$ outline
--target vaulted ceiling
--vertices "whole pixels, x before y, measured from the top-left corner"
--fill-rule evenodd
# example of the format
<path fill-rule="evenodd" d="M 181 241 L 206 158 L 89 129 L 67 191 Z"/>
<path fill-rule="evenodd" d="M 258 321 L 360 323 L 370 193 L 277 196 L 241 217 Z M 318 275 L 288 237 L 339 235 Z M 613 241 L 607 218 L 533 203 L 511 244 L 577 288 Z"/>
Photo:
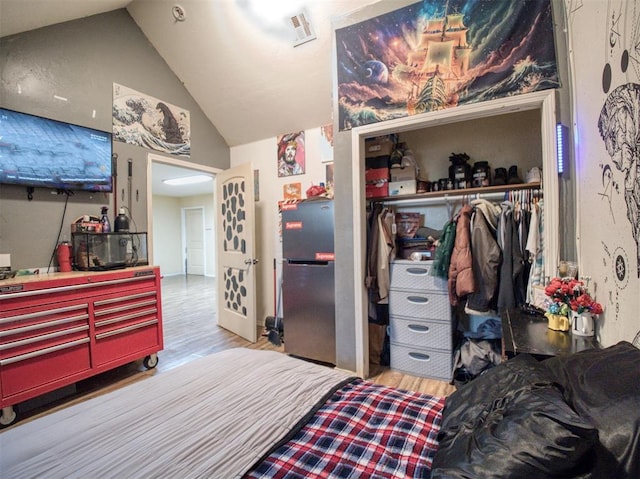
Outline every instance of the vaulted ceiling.
<path fill-rule="evenodd" d="M 379 0 L 105 0 L 0 0 L 0 37 L 126 7 L 131 16 L 231 147 L 303 129 L 317 127 L 332 122 L 332 21 Z M 317 38 L 295 47 L 296 33 L 285 19 L 303 12 L 310 22 Z M 177 18 L 174 14 L 174 7 L 178 7 Z"/>

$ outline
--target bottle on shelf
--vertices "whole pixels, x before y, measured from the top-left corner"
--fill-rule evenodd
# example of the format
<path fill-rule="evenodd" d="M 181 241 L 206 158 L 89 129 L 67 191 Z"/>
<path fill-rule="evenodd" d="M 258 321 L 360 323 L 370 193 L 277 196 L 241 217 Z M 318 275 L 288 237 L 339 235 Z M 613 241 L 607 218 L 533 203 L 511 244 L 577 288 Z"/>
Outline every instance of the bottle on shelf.
<path fill-rule="evenodd" d="M 478 161 L 474 163 L 472 171 L 472 186 L 473 188 L 490 186 L 491 182 L 491 171 L 487 161 Z"/>
<path fill-rule="evenodd" d="M 507 172 L 506 168 L 502 167 L 499 167 L 495 169 L 495 173 L 492 185 L 496 186 L 500 186 L 508 184 L 507 183 Z"/>
<path fill-rule="evenodd" d="M 101 210 L 101 217 L 100 221 L 101 225 L 101 229 L 102 233 L 110 233 L 111 231 L 111 225 L 108 216 L 108 208 L 107 206 L 103 206 Z"/>
<path fill-rule="evenodd" d="M 470 187 L 471 183 L 471 166 L 467 163 L 470 158 L 466 153 L 452 153 L 449 158 L 451 164 L 449 167 L 449 179 L 453 182 L 453 187 L 448 189 L 464 189 Z"/>

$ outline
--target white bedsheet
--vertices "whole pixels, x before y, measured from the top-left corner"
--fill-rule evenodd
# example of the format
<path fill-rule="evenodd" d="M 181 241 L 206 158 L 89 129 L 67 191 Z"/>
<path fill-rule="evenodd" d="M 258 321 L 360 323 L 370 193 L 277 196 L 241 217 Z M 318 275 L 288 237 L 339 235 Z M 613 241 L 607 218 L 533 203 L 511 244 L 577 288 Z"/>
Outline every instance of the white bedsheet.
<path fill-rule="evenodd" d="M 280 353 L 237 348 L 208 356 L 109 393 L 15 427 L 0 433 L 0 475 L 4 478 L 197 478 L 229 478 L 241 476 L 280 438 L 289 431 L 330 388 L 348 377 L 347 373 L 292 358 Z"/>

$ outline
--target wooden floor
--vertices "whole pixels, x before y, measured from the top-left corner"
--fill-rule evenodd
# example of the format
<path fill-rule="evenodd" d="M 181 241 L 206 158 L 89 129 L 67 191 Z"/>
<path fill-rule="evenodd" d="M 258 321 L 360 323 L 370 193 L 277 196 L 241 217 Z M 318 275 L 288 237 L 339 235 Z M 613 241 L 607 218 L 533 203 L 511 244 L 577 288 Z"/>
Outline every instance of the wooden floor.
<path fill-rule="evenodd" d="M 215 278 L 191 275 L 165 277 L 162 280 L 162 295 L 164 342 L 164 349 L 158 353 L 159 362 L 156 369 L 146 370 L 140 361 L 134 362 L 80 382 L 65 391 L 66 396 L 60 397 L 60 392 L 27 402 L 17 407 L 20 423 L 110 391 L 153 375 L 160 374 L 197 358 L 230 348 L 239 347 L 280 351 L 284 353 L 284 347 L 271 344 L 262 334 L 256 343 L 249 342 L 216 325 Z M 437 396 L 447 395 L 456 390 L 453 386 L 445 382 L 409 376 L 377 366 L 376 374 L 368 379 L 374 382 L 390 386 L 422 392 Z"/>

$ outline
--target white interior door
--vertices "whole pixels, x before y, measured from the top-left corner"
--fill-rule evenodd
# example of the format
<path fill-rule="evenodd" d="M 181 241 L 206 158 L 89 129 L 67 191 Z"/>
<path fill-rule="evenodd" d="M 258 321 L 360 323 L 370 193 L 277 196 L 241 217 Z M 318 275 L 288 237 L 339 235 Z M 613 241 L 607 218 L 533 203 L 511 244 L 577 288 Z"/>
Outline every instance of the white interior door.
<path fill-rule="evenodd" d="M 205 275 L 205 244 L 204 221 L 204 208 L 196 207 L 194 208 L 184 208 L 184 214 L 185 236 L 186 274 L 201 275 Z"/>
<path fill-rule="evenodd" d="M 218 215 L 217 222 L 218 252 L 217 273 L 218 297 L 217 316 L 219 325 L 253 342 L 257 341 L 257 321 L 256 314 L 255 273 L 257 261 L 254 255 L 254 201 L 253 164 L 247 163 L 220 173 L 216 176 L 216 188 Z"/>

